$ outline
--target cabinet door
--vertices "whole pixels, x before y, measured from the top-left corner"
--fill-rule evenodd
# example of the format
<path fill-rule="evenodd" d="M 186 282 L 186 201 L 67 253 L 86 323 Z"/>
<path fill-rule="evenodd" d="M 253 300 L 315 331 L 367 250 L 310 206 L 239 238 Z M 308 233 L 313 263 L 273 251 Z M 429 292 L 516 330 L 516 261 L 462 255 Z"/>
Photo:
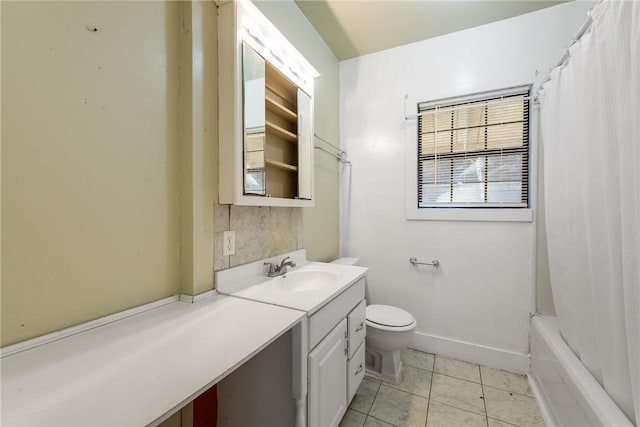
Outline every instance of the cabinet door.
<path fill-rule="evenodd" d="M 312 178 L 314 165 L 313 158 L 314 147 L 313 146 L 313 114 L 311 98 L 304 92 L 298 88 L 297 102 L 298 108 L 298 199 L 312 200 L 313 186 Z"/>
<path fill-rule="evenodd" d="M 317 346 L 309 355 L 308 365 L 309 375 L 308 402 L 309 427 L 329 427 L 338 426 L 347 408 L 347 365 L 346 346 L 347 320 L 343 319 Z"/>

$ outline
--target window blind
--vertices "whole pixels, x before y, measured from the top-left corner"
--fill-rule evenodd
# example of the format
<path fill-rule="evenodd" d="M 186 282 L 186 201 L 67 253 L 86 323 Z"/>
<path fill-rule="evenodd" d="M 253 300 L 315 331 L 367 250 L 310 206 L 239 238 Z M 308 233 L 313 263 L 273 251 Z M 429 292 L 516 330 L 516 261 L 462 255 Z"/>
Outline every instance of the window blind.
<path fill-rule="evenodd" d="M 418 204 L 420 208 L 439 207 L 524 207 L 528 206 L 529 158 L 529 106 L 528 87 L 517 91 L 499 95 L 493 94 L 481 99 L 476 96 L 471 100 L 418 104 Z"/>
<path fill-rule="evenodd" d="M 244 159 L 245 163 L 244 186 L 244 194 L 249 194 L 266 195 L 266 181 L 265 177 L 266 171 L 266 136 L 265 127 L 261 128 L 255 128 L 248 130 L 245 136 L 245 146 Z"/>

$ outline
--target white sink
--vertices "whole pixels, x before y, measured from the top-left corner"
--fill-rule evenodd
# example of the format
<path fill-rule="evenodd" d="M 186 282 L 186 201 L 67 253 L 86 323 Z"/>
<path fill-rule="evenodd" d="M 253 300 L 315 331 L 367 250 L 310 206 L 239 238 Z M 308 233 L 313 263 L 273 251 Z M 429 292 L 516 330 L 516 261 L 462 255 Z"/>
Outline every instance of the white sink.
<path fill-rule="evenodd" d="M 365 275 L 367 269 L 363 267 L 317 262 L 307 262 L 305 250 L 298 250 L 216 272 L 216 287 L 219 293 L 226 294 L 261 302 L 273 304 L 304 311 L 310 316 L 352 285 Z M 268 279 L 265 263 L 281 264 L 283 258 L 288 257 L 299 266 L 282 276 Z"/>
<path fill-rule="evenodd" d="M 313 291 L 325 288 L 337 286 L 337 276 L 330 272 L 317 270 L 299 270 L 297 271 L 293 271 L 274 279 L 272 285 L 275 289 L 290 292 L 302 292 Z"/>

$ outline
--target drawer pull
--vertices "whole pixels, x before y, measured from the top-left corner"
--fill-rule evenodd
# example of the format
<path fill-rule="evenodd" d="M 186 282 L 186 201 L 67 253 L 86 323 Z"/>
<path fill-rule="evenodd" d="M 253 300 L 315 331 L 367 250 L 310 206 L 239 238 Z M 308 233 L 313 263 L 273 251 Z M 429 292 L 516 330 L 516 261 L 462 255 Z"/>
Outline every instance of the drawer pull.
<path fill-rule="evenodd" d="M 354 374 L 354 376 L 356 376 L 363 371 L 363 366 L 361 362 L 358 368 Z"/>
<path fill-rule="evenodd" d="M 359 326 L 355 329 L 355 332 L 358 332 L 364 328 L 364 322 L 361 322 Z"/>

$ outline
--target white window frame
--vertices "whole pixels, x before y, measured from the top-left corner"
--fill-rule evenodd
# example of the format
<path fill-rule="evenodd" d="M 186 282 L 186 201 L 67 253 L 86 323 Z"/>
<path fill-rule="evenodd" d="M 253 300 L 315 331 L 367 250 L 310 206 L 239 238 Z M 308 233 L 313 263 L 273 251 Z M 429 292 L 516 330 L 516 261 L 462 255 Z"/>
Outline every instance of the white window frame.
<path fill-rule="evenodd" d="M 405 190 L 406 216 L 408 220 L 464 221 L 533 222 L 533 208 L 535 201 L 537 175 L 536 171 L 537 157 L 537 120 L 538 110 L 532 101 L 529 116 L 529 206 L 520 208 L 489 207 L 475 208 L 458 208 L 452 207 L 418 208 L 418 133 L 417 129 L 418 123 L 417 116 L 407 117 L 405 129 Z M 455 102 L 467 102 L 490 97 L 505 96 L 514 92 L 529 89 L 531 85 L 523 85 L 500 90 L 444 99 L 439 101 L 450 103 Z M 416 106 L 416 112 L 418 104 L 425 105 L 425 101 L 406 104 Z"/>

